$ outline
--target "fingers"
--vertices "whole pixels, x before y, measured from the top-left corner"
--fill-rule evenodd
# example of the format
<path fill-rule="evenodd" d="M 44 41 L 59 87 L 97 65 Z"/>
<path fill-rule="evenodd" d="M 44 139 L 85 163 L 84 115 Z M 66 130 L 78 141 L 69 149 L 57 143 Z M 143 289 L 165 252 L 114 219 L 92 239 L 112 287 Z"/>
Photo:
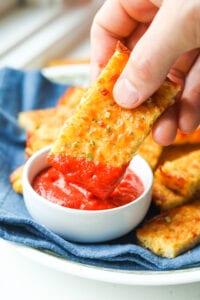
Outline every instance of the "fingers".
<path fill-rule="evenodd" d="M 198 49 L 194 49 L 183 54 L 177 59 L 175 63 L 170 70 L 168 77 L 169 78 L 174 82 L 179 83 L 183 90 L 184 87 L 186 77 L 195 61 L 199 54 L 199 50 Z"/>
<path fill-rule="evenodd" d="M 152 134 L 154 141 L 161 145 L 166 146 L 172 143 L 176 136 L 177 129 L 178 125 L 177 116 L 177 108 L 175 104 L 174 106 L 170 107 L 157 121 L 155 125 L 153 127 Z"/>
<path fill-rule="evenodd" d="M 185 132 L 191 132 L 197 128 L 197 127 L 200 123 L 200 69 L 200 55 L 195 62 L 188 75 L 186 79 L 185 86 L 179 105 L 179 124 L 178 124 L 180 129 Z"/>
<path fill-rule="evenodd" d="M 98 23 L 95 23 L 92 28 L 91 35 L 91 58 L 90 56 L 91 62 L 91 79 L 94 80 L 97 78 L 101 71 L 105 66 L 107 62 L 114 52 L 116 47 L 117 40 L 118 40 L 122 39 L 118 37 L 113 35 L 105 29 L 101 27 Z"/>
<path fill-rule="evenodd" d="M 101 8 L 97 14 L 94 20 L 91 30 L 91 70 L 92 74 L 91 75 L 93 80 L 97 77 L 101 70 L 106 64 L 109 59 L 115 50 L 117 41 L 122 39 L 130 34 L 137 26 L 137 22 L 128 15 L 121 5 L 119 1 L 112 0 L 108 0 Z"/>
<path fill-rule="evenodd" d="M 144 23 L 139 23 L 138 25 L 131 35 L 127 38 L 125 42 L 126 46 L 130 49 L 133 49 L 139 40 L 144 34 L 148 28 L 149 26 L 149 24 L 148 23 L 142 24 Z"/>
<path fill-rule="evenodd" d="M 137 27 L 139 22 L 150 22 L 153 18 L 157 11 L 157 8 L 148 0 L 137 0 L 133 1 L 125 0 L 122 1 L 118 0 L 107 0 L 101 8 L 94 19 L 93 24 L 91 30 L 91 63 L 92 79 L 95 79 L 101 70 L 106 64 L 110 57 L 113 53 L 115 49 L 117 41 L 119 40 L 123 41 L 131 35 Z"/>
<path fill-rule="evenodd" d="M 163 0 L 150 0 L 155 6 L 160 7 L 162 4 Z"/>
<path fill-rule="evenodd" d="M 176 106 L 171 107 L 168 111 L 161 116 L 154 126 L 153 131 L 153 137 L 156 142 L 164 146 L 168 145 L 172 143 L 176 135 L 177 127 L 181 129 L 184 132 L 192 132 L 197 128 L 200 123 L 200 83 L 199 79 L 200 69 L 200 57 L 197 56 L 200 51 L 197 49 L 184 54 L 183 56 L 179 58 L 174 66 L 173 73 L 172 71 L 173 80 L 180 83 L 186 77 L 185 83 L 185 87 L 182 95 Z M 197 57 L 196 61 L 194 63 L 194 57 Z M 186 73 L 190 70 L 189 74 Z"/>
<path fill-rule="evenodd" d="M 186 1 L 175 1 L 169 0 L 164 2 L 154 19 L 150 27 L 138 42 L 133 50 L 129 61 L 124 71 L 118 80 L 114 88 L 114 96 L 118 104 L 126 108 L 134 108 L 144 101 L 157 90 L 167 75 L 171 67 L 182 53 L 190 50 L 196 47 L 196 39 L 191 28 L 187 31 L 184 29 L 188 26 L 192 25 L 187 13 L 183 11 L 188 9 Z M 182 18 L 180 12 L 184 13 Z M 189 22 L 187 25 L 186 21 Z"/>
<path fill-rule="evenodd" d="M 200 33 L 199 18 L 200 4 L 199 0 L 188 1 L 182 0 L 177 1 L 171 0 L 136 0 L 132 1 L 126 0 L 107 0 L 99 12 L 94 20 L 91 32 L 91 58 L 93 77 L 94 79 L 114 52 L 117 40 L 124 42 L 131 48 L 134 48 L 127 66 L 115 85 L 113 93 L 117 103 L 122 106 L 128 108 L 133 108 L 139 105 L 155 92 L 163 82 L 167 75 L 174 81 L 180 83 L 185 88 L 178 106 L 170 108 L 157 122 L 153 130 L 154 139 L 160 144 L 167 145 L 171 143 L 175 137 L 178 125 L 182 131 L 190 132 L 196 128 L 200 121 L 200 86 L 199 82 L 200 66 L 200 59 L 195 59 L 197 58 L 200 45 Z"/>

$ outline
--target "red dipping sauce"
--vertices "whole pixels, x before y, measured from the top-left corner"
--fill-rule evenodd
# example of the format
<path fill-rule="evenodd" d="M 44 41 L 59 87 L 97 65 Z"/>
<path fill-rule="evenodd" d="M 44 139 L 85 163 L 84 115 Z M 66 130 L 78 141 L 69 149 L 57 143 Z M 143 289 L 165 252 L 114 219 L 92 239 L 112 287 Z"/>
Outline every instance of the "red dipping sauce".
<path fill-rule="evenodd" d="M 101 210 L 118 207 L 126 204 L 131 202 L 137 198 L 143 193 L 144 189 L 143 184 L 138 176 L 132 171 L 128 167 L 123 178 L 121 181 L 109 197 L 103 200 L 98 198 L 91 193 L 75 184 L 69 183 L 63 174 L 54 168 L 51 167 L 44 170 L 37 175 L 34 180 L 32 184 L 35 191 L 40 195 L 49 201 L 62 206 L 76 209 L 87 210 Z"/>

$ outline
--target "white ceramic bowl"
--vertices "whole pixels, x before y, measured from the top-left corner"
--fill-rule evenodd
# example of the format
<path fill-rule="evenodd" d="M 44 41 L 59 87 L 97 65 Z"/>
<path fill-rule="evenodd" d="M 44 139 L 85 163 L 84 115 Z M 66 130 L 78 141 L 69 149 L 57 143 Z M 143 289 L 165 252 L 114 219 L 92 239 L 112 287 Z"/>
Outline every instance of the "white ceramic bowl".
<path fill-rule="evenodd" d="M 103 210 L 82 210 L 63 207 L 50 202 L 35 192 L 31 185 L 33 180 L 37 174 L 48 166 L 48 164 L 45 159 L 50 150 L 50 147 L 46 147 L 34 154 L 25 164 L 23 176 L 23 193 L 26 206 L 29 212 L 34 219 L 59 235 L 71 241 L 84 242 L 100 242 L 115 239 L 129 232 L 141 222 L 146 214 L 151 201 L 151 194 L 153 178 L 151 169 L 144 159 L 138 155 L 136 155 L 130 164 L 130 168 L 139 176 L 143 183 L 144 187 L 144 192 L 134 201 L 122 206 L 115 208 Z"/>

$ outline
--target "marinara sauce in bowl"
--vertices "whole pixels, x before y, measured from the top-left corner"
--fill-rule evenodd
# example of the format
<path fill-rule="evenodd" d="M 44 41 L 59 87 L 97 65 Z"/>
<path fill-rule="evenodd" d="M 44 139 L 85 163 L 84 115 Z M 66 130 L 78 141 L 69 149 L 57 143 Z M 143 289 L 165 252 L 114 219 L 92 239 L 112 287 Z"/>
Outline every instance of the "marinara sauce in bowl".
<path fill-rule="evenodd" d="M 67 182 L 63 174 L 48 165 L 46 161 L 46 157 L 50 151 L 50 147 L 46 147 L 34 154 L 25 164 L 23 176 L 23 193 L 26 206 L 29 212 L 37 222 L 44 225 L 52 231 L 65 238 L 72 241 L 93 243 L 94 242 L 101 242 L 114 239 L 124 235 L 132 230 L 142 221 L 148 210 L 151 200 L 151 194 L 153 179 L 153 175 L 151 169 L 145 160 L 138 155 L 133 158 L 123 178 L 110 196 L 106 199 L 99 199 L 86 190 L 74 184 Z"/>

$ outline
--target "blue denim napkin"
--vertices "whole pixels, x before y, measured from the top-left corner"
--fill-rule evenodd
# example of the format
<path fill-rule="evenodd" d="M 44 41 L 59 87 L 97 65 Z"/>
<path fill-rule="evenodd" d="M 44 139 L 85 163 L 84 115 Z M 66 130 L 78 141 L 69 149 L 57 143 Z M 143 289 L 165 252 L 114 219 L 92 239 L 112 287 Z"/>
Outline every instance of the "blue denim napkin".
<path fill-rule="evenodd" d="M 200 265 L 200 246 L 174 259 L 161 258 L 142 248 L 135 243 L 135 236 L 133 232 L 117 240 L 105 243 L 91 245 L 74 243 L 65 240 L 34 221 L 30 216 L 27 211 L 23 201 L 23 197 L 17 194 L 13 191 L 9 181 L 9 175 L 17 166 L 21 165 L 24 161 L 25 132 L 17 125 L 17 114 L 21 111 L 53 106 L 66 89 L 66 85 L 56 84 L 51 82 L 44 78 L 39 71 L 22 71 L 6 68 L 0 70 L 0 237 L 7 240 L 40 249 L 49 251 L 64 258 L 83 263 L 93 265 L 117 269 L 136 270 L 165 270 L 185 268 Z"/>

